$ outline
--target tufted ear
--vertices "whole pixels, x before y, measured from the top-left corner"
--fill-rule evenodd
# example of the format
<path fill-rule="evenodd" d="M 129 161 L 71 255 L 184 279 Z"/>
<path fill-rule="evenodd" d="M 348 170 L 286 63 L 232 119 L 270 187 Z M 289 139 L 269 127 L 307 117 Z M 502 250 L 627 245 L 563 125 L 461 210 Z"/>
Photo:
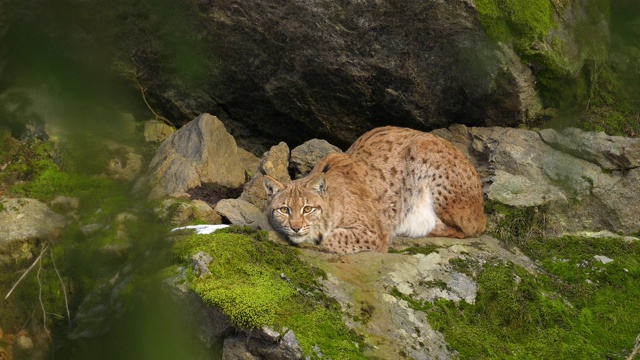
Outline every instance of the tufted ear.
<path fill-rule="evenodd" d="M 326 178 L 324 173 L 321 174 L 315 177 L 307 183 L 306 187 L 311 190 L 314 191 L 322 196 L 324 196 L 324 195 L 326 191 Z"/>
<path fill-rule="evenodd" d="M 280 182 L 274 178 L 268 175 L 264 175 L 264 185 L 267 195 L 267 200 L 271 200 L 274 195 L 285 188 L 285 185 Z"/>

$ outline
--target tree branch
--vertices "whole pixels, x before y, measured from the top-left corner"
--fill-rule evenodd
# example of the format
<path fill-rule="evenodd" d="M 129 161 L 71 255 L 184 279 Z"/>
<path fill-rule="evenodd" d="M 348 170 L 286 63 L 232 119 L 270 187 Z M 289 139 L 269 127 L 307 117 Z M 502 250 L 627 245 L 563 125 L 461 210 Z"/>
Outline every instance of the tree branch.
<path fill-rule="evenodd" d="M 9 297 L 18 285 L 41 259 L 45 251 L 48 247 L 49 246 L 48 244 L 44 244 L 39 256 L 36 259 L 32 264 L 23 274 L 18 280 L 12 287 L 5 297 L 5 300 L 9 298 Z"/>
<path fill-rule="evenodd" d="M 170 126 L 174 126 L 168 119 L 162 116 L 155 112 L 149 103 L 146 97 L 146 88 L 143 87 L 136 77 L 135 80 L 136 84 L 138 87 L 141 93 L 144 102 L 147 107 L 155 117 L 157 119 L 161 120 L 166 124 Z"/>
<path fill-rule="evenodd" d="M 58 277 L 62 288 L 65 301 L 65 305 L 67 314 L 67 317 L 69 325 L 71 325 L 71 320 L 69 306 L 66 289 L 65 285 L 61 276 L 57 268 L 53 254 L 53 250 L 51 248 L 50 251 L 50 255 L 52 262 L 53 266 Z"/>

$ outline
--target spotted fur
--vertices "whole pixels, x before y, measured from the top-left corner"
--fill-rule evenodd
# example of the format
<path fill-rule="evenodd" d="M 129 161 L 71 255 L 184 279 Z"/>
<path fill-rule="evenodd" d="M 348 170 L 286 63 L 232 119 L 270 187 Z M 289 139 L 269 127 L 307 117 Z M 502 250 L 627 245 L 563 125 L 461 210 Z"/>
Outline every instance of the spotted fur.
<path fill-rule="evenodd" d="M 475 169 L 462 152 L 449 142 L 435 135 L 405 128 L 381 127 L 364 134 L 343 154 L 331 154 L 320 162 L 308 175 L 285 186 L 267 175 L 264 182 L 269 201 L 268 214 L 271 224 L 295 243 L 314 242 L 335 253 L 343 254 L 369 250 L 387 252 L 392 236 L 420 237 L 424 235 L 461 238 L 479 236 L 487 227 L 480 179 Z"/>

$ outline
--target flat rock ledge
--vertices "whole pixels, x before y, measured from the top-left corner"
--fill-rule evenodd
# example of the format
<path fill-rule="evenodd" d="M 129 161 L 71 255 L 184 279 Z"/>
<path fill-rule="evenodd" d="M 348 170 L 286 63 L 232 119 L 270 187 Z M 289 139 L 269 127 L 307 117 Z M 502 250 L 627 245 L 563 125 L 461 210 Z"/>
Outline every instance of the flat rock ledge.
<path fill-rule="evenodd" d="M 408 248 L 432 249 L 431 253 L 423 254 L 365 252 L 341 257 L 309 249 L 303 249 L 303 258 L 311 264 L 325 271 L 328 278 L 322 282 L 325 293 L 337 300 L 344 311 L 346 324 L 375 345 L 369 355 L 386 359 L 402 359 L 404 355 L 416 359 L 456 359 L 456 353 L 450 350 L 442 334 L 431 327 L 424 312 L 414 310 L 408 302 L 399 297 L 398 293 L 417 301 L 433 301 L 443 298 L 457 302 L 463 300 L 473 305 L 478 289 L 476 278 L 484 263 L 497 261 L 514 263 L 532 273 L 537 273 L 537 267 L 533 261 L 516 250 L 505 249 L 498 240 L 489 236 L 466 239 L 428 238 L 411 239 L 399 238 L 394 241 L 393 251 L 401 251 Z M 465 263 L 463 268 L 454 264 Z M 367 317 L 367 321 L 354 320 Z"/>

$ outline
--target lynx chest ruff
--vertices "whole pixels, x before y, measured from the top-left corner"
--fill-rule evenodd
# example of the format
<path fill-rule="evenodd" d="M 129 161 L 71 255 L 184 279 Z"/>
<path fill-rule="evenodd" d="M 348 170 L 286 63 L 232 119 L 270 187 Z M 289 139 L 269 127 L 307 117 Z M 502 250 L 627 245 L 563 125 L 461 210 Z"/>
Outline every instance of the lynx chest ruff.
<path fill-rule="evenodd" d="M 436 236 L 460 238 L 478 236 L 485 230 L 486 222 L 480 177 L 465 155 L 449 142 L 434 135 L 406 128 L 381 127 L 364 134 L 343 154 L 332 154 L 324 159 L 306 176 L 285 185 L 265 175 L 265 186 L 269 203 L 267 215 L 274 228 L 285 235 L 294 243 L 313 242 L 332 252 L 340 254 L 371 250 L 387 252 L 392 237 L 398 235 L 413 237 Z"/>

